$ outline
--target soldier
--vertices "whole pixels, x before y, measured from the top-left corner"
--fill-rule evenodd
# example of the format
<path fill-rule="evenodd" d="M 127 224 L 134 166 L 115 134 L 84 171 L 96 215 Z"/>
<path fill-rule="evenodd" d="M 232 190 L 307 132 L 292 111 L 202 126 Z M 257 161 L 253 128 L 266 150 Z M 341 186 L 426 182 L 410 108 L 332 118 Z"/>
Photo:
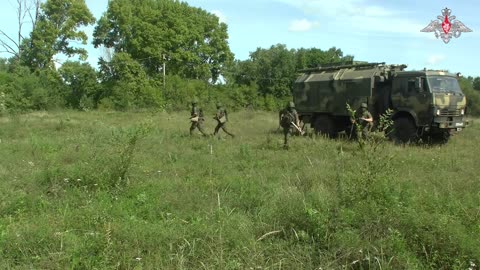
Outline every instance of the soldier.
<path fill-rule="evenodd" d="M 283 128 L 284 138 L 284 148 L 288 150 L 288 137 L 293 127 L 294 128 L 295 128 L 294 123 L 298 128 L 299 126 L 299 119 L 297 111 L 295 109 L 295 105 L 292 101 L 288 103 L 286 108 L 285 108 L 279 112 L 279 123 L 282 128 Z"/>
<path fill-rule="evenodd" d="M 235 136 L 227 130 L 226 125 L 227 120 L 228 122 L 228 114 L 225 108 L 223 108 L 221 103 L 219 101 L 217 104 L 217 112 L 214 118 L 216 121 L 217 119 L 217 125 L 215 128 L 213 136 L 217 135 L 218 132 L 220 128 L 226 133 L 232 137 L 233 139 Z"/>
<path fill-rule="evenodd" d="M 355 119 L 351 119 L 352 124 L 358 124 L 360 128 L 360 133 L 357 128 L 357 138 L 360 138 L 361 135 L 363 139 L 368 139 L 368 134 L 373 124 L 373 119 L 371 114 L 368 110 L 368 105 L 365 103 L 361 103 L 361 105 L 359 109 L 355 112 Z"/>
<path fill-rule="evenodd" d="M 197 128 L 201 132 L 203 136 L 207 136 L 203 128 L 204 121 L 204 117 L 202 109 L 197 106 L 198 102 L 195 98 L 192 101 L 191 118 L 190 116 L 191 124 L 190 131 L 190 135 L 193 135 L 193 131 Z"/>

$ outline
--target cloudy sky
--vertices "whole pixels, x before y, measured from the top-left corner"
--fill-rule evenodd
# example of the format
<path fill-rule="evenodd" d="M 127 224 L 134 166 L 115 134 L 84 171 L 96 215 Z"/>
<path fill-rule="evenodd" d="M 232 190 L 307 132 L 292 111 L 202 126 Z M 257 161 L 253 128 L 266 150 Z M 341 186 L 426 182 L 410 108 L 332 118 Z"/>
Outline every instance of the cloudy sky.
<path fill-rule="evenodd" d="M 480 76 L 479 54 L 477 48 L 480 48 L 480 10 L 472 5 L 472 1 L 460 0 L 448 0 L 422 1 L 414 0 L 392 1 L 368 0 L 244 0 L 185 0 L 189 5 L 199 7 L 217 15 L 228 27 L 230 47 L 236 59 L 245 60 L 257 47 L 266 48 L 276 44 L 285 44 L 289 49 L 312 48 L 327 49 L 334 46 L 341 49 L 346 54 L 353 55 L 356 60 L 375 62 L 386 62 L 392 64 L 407 64 L 410 69 L 421 69 L 425 67 L 433 69 L 447 69 L 453 72 L 461 72 L 465 75 Z M 462 33 L 459 38 L 452 38 L 448 44 L 434 37 L 434 33 L 419 32 L 440 14 L 444 7 L 450 8 L 454 16 L 474 32 Z M 9 2 L 9 5 L 4 5 L 0 11 L 0 29 L 14 35 L 16 30 L 15 15 L 15 0 L 1 0 Z M 99 18 L 106 9 L 108 0 L 85 0 L 95 17 Z M 101 52 L 89 45 L 89 61 L 95 66 Z M 93 28 L 86 31 L 91 34 Z M 59 61 L 65 61 L 59 56 Z"/>

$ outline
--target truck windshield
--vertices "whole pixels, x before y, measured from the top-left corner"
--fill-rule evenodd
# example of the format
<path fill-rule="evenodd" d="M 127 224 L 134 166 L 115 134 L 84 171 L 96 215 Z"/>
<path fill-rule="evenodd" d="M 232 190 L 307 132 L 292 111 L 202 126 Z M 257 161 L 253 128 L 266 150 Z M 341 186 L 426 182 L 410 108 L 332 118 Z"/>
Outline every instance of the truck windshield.
<path fill-rule="evenodd" d="M 430 87 L 431 92 L 435 92 L 456 93 L 461 93 L 461 91 L 460 87 L 456 78 L 443 76 L 429 76 L 428 79 L 429 89 Z"/>

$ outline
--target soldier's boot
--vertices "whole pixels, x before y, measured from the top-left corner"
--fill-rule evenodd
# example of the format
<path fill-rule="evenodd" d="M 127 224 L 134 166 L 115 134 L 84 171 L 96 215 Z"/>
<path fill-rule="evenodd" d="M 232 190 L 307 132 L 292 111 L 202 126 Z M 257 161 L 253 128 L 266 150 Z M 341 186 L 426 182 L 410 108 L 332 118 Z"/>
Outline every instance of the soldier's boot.
<path fill-rule="evenodd" d="M 222 126 L 222 130 L 227 134 L 233 138 L 235 137 L 235 135 L 229 132 L 225 126 Z"/>
<path fill-rule="evenodd" d="M 204 131 L 203 128 L 199 128 L 199 130 L 201 133 L 203 137 L 207 137 L 207 135 Z"/>
<path fill-rule="evenodd" d="M 287 134 L 284 130 L 284 143 L 283 148 L 286 150 L 288 150 L 289 146 L 288 145 L 288 132 Z"/>
<path fill-rule="evenodd" d="M 214 130 L 213 136 L 217 136 L 217 134 L 220 134 L 218 132 L 220 128 L 219 125 L 217 125 Z"/>
<path fill-rule="evenodd" d="M 213 134 L 213 136 L 219 140 L 221 139 L 220 133 L 219 133 L 217 129 Z"/>

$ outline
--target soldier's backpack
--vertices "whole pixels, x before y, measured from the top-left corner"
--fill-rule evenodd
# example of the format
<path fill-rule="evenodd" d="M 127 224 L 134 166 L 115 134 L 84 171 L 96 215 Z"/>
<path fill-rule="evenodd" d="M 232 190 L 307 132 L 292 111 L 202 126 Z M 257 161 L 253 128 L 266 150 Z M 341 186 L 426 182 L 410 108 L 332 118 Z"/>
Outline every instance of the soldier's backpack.
<path fill-rule="evenodd" d="M 290 112 L 286 110 L 282 112 L 280 120 L 280 125 L 285 128 L 289 128 L 290 127 L 292 122 L 295 122 L 295 118 L 293 114 L 293 113 Z"/>

